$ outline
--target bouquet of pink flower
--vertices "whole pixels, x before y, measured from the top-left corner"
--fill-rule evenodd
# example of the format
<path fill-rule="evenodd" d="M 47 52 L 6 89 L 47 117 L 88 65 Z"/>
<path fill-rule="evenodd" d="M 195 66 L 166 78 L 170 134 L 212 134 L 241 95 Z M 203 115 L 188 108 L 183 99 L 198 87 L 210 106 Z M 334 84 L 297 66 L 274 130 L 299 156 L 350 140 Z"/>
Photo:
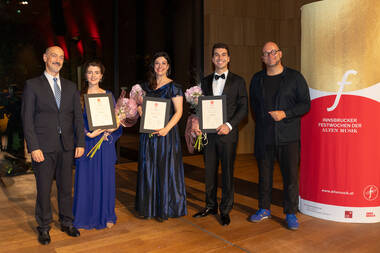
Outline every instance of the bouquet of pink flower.
<path fill-rule="evenodd" d="M 186 90 L 185 95 L 185 97 L 186 101 L 190 104 L 191 108 L 196 108 L 198 104 L 198 98 L 203 95 L 202 90 L 199 86 L 194 86 Z"/>
<path fill-rule="evenodd" d="M 134 125 L 136 123 L 139 116 L 137 109 L 138 106 L 142 104 L 143 98 L 144 95 L 145 97 L 145 92 L 141 87 L 139 84 L 135 84 L 131 89 L 129 98 L 126 98 L 126 93 L 125 89 L 123 89 L 119 98 L 116 105 L 115 109 L 118 117 L 123 127 L 130 127 Z"/>
<path fill-rule="evenodd" d="M 143 96 L 145 96 L 145 92 L 138 83 L 132 87 L 129 98 L 126 98 L 126 91 L 124 87 L 118 99 L 115 107 L 115 111 L 118 119 L 123 127 L 129 127 L 133 126 L 137 122 L 139 115 L 137 109 L 138 106 L 142 104 Z M 87 156 L 93 157 L 98 149 L 99 151 L 101 145 L 104 140 L 108 140 L 107 137 L 110 133 L 105 132 L 102 137 L 88 153 Z"/>
<path fill-rule="evenodd" d="M 134 125 L 137 121 L 138 118 L 137 105 L 135 100 L 128 98 L 125 97 L 126 93 L 127 92 L 123 89 L 115 107 L 116 114 L 119 120 L 121 125 L 124 127 L 130 127 Z"/>
<path fill-rule="evenodd" d="M 143 90 L 139 84 L 137 84 L 133 86 L 130 93 L 130 99 L 133 99 L 136 103 L 138 105 L 142 105 L 143 101 L 143 98 L 146 94 L 144 90 Z"/>
<path fill-rule="evenodd" d="M 185 133 L 185 138 L 187 143 L 188 151 L 193 154 L 196 149 L 199 153 L 203 149 L 204 145 L 207 145 L 207 139 L 207 135 L 202 133 L 199 129 L 199 119 L 196 114 L 192 114 L 188 117 L 187 121 Z M 190 107 L 196 110 L 198 106 L 198 98 L 203 95 L 202 89 L 198 86 L 194 86 L 188 89 L 187 89 L 185 93 L 185 97 L 186 101 L 190 104 Z"/>

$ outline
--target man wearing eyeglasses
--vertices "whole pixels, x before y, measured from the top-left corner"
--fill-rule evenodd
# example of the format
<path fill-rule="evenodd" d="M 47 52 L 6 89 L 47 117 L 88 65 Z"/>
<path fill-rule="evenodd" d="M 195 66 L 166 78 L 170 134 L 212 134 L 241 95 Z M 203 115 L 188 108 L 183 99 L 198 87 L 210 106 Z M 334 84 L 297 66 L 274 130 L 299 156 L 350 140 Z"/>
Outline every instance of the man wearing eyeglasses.
<path fill-rule="evenodd" d="M 255 116 L 256 125 L 255 130 L 255 148 L 254 150 L 259 170 L 259 210 L 248 218 L 252 222 L 258 222 L 271 217 L 271 213 L 270 208 L 273 177 L 273 170 L 275 159 L 279 162 L 280 167 L 283 178 L 284 192 L 284 212 L 286 216 L 287 227 L 292 230 L 298 229 L 299 225 L 296 215 L 298 206 L 298 172 L 300 145 L 300 122 L 301 116 L 308 112 L 310 107 L 310 98 L 308 85 L 300 72 L 284 66 L 281 64 L 282 52 L 276 43 L 272 42 L 267 42 L 263 47 L 262 52 L 263 54 L 261 58 L 267 68 L 253 75 L 250 86 L 250 104 Z"/>

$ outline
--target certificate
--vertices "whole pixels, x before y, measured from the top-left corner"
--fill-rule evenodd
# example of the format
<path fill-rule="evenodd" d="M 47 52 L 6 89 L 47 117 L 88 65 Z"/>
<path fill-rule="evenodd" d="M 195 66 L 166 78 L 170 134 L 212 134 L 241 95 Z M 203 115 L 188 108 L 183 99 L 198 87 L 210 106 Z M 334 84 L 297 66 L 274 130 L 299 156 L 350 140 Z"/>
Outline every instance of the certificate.
<path fill-rule="evenodd" d="M 140 123 L 140 133 L 151 133 L 163 128 L 166 126 L 169 120 L 169 116 L 171 103 L 170 99 L 159 98 L 153 97 L 146 97 L 146 95 L 143 99 L 143 103 L 142 108 L 143 112 L 142 117 Z"/>
<path fill-rule="evenodd" d="M 217 133 L 216 129 L 227 121 L 226 98 L 225 94 L 221 96 L 203 96 L 199 97 L 198 105 L 200 109 L 200 128 L 203 132 L 210 133 Z"/>
<path fill-rule="evenodd" d="M 115 114 L 113 98 L 111 93 L 104 93 L 100 94 L 84 94 L 84 98 L 87 116 L 88 120 L 89 130 L 92 131 L 98 129 L 107 129 L 116 128 L 117 126 Z"/>

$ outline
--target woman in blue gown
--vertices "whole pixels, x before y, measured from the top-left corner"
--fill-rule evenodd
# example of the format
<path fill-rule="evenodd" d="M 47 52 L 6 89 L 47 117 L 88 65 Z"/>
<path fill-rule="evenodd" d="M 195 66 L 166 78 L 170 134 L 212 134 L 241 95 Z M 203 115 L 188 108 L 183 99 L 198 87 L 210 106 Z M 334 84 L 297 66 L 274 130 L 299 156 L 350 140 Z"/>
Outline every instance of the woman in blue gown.
<path fill-rule="evenodd" d="M 76 160 L 76 166 L 74 190 L 74 199 L 73 208 L 74 220 L 73 224 L 76 228 L 93 229 L 93 228 L 100 229 L 111 226 L 116 223 L 115 204 L 115 163 L 117 158 L 115 148 L 115 143 L 122 133 L 122 128 L 120 127 L 113 129 L 89 131 L 86 109 L 83 108 L 83 115 L 85 124 L 86 140 L 85 152 L 83 156 Z M 83 93 L 92 94 L 111 93 L 100 88 L 99 83 L 102 79 L 105 69 L 103 65 L 100 61 L 95 60 L 86 63 L 84 69 L 85 70 L 86 84 L 81 95 L 82 104 L 84 108 L 83 98 Z M 88 153 L 104 135 L 107 136 L 100 147 L 92 158 L 86 156 Z"/>
<path fill-rule="evenodd" d="M 148 218 L 155 217 L 157 220 L 162 221 L 172 217 L 179 217 L 187 214 L 186 201 L 186 195 L 184 179 L 184 172 L 181 147 L 181 142 L 177 124 L 182 115 L 183 93 L 180 86 L 168 78 L 170 71 L 170 59 L 166 52 L 161 52 L 154 55 L 150 68 L 150 75 L 149 82 L 142 84 L 142 87 L 148 97 L 155 97 L 171 99 L 171 113 L 169 122 L 164 128 L 156 130 L 151 136 L 144 133 L 140 134 L 139 147 L 139 154 L 138 173 L 136 197 L 136 210 L 141 217 Z M 138 107 L 139 113 L 142 114 L 141 107 Z"/>

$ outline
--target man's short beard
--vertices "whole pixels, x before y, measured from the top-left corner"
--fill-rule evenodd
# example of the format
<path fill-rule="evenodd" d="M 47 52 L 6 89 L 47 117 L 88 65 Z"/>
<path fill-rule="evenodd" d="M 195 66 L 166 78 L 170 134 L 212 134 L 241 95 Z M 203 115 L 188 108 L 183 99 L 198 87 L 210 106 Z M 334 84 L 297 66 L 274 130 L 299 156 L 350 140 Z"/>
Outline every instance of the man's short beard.
<path fill-rule="evenodd" d="M 273 67 L 277 66 L 282 62 L 279 60 L 277 61 L 273 64 L 267 64 L 268 67 Z"/>

